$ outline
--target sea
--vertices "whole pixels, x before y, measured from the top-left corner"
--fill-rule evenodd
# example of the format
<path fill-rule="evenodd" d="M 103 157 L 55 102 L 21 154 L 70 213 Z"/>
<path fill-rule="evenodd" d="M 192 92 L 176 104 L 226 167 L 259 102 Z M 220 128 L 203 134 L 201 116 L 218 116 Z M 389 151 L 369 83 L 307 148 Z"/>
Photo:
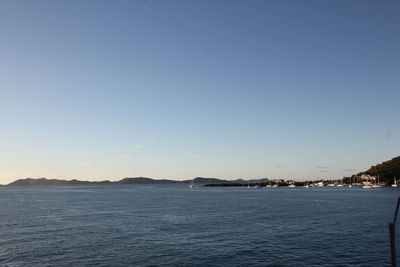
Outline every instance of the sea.
<path fill-rule="evenodd" d="M 328 187 L 320 188 L 296 188 L 196 187 L 190 190 L 187 185 L 119 185 L 52 187 L 0 187 L 0 266 L 299 266 L 390 266 L 390 249 L 388 225 L 393 219 L 400 188 L 379 188 L 373 189 Z"/>

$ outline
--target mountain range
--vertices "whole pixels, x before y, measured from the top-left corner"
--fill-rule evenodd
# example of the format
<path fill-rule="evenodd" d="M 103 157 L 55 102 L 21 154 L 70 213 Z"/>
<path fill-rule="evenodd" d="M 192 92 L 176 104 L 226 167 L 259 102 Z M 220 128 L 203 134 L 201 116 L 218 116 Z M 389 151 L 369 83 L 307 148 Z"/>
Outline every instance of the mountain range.
<path fill-rule="evenodd" d="M 44 178 L 33 178 L 19 179 L 7 185 L 10 186 L 61 186 L 84 185 L 100 185 L 123 184 L 182 184 L 194 182 L 196 184 L 245 184 L 249 183 L 253 184 L 260 183 L 265 183 L 270 180 L 266 178 L 246 180 L 242 179 L 232 180 L 226 180 L 215 178 L 211 178 L 197 177 L 193 179 L 180 181 L 163 179 L 161 180 L 143 177 L 131 177 L 129 178 L 125 178 L 118 181 L 111 181 L 107 180 L 101 181 L 82 181 L 74 179 L 72 180 L 48 179 Z M 353 176 L 360 176 L 363 174 L 367 174 L 375 176 L 379 176 L 381 182 L 392 183 L 394 178 L 400 179 L 400 156 L 373 166 L 364 172 L 361 172 Z"/>
<path fill-rule="evenodd" d="M 255 179 L 250 180 L 246 180 L 240 179 L 232 181 L 224 180 L 216 178 L 211 178 L 197 177 L 192 180 L 186 180 L 180 181 L 163 179 L 161 180 L 144 177 L 135 177 L 133 178 L 125 178 L 118 181 L 111 181 L 107 180 L 101 181 L 82 181 L 74 179 L 72 180 L 48 179 L 46 178 L 31 178 L 19 179 L 13 182 L 8 184 L 7 186 L 62 186 L 85 185 L 100 185 L 123 184 L 185 184 L 192 182 L 196 184 L 213 184 L 236 183 L 254 183 L 260 181 L 261 183 L 269 180 L 265 178 L 259 180 Z"/>

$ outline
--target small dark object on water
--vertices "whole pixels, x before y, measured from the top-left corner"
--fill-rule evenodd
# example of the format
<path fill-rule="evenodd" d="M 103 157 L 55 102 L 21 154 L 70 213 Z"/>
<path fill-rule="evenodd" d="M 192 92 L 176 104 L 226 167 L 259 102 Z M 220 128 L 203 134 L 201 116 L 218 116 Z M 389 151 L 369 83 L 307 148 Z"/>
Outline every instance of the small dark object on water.
<path fill-rule="evenodd" d="M 400 202 L 400 198 L 398 198 L 397 204 L 394 217 L 392 223 L 389 223 L 390 244 L 391 252 L 391 259 L 392 267 L 397 267 L 397 258 L 396 254 L 395 237 L 395 224 L 396 224 L 399 207 Z"/>

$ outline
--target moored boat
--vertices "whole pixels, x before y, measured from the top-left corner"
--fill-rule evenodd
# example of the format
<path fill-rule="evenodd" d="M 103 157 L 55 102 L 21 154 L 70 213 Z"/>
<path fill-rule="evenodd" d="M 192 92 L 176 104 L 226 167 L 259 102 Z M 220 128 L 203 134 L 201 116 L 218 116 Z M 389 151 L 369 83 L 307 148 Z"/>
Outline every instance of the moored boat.
<path fill-rule="evenodd" d="M 394 182 L 391 186 L 395 188 L 399 187 L 398 180 L 397 182 L 396 178 L 394 178 Z"/>
<path fill-rule="evenodd" d="M 378 188 L 382 187 L 382 186 L 379 181 L 379 177 L 378 175 L 377 180 L 377 182 L 375 177 L 374 179 L 374 183 L 372 185 L 373 188 Z"/>

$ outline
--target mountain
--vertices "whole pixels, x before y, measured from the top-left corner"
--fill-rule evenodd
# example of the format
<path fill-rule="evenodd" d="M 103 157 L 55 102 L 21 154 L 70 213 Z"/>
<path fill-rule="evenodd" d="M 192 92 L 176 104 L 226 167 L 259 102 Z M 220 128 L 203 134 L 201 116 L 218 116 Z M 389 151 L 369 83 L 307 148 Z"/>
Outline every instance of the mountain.
<path fill-rule="evenodd" d="M 75 179 L 71 180 L 48 179 L 44 178 L 33 178 L 19 179 L 7 185 L 9 186 L 65 186 L 80 185 L 84 185 L 123 184 L 169 184 L 190 183 L 192 180 L 179 181 L 175 180 L 170 180 L 164 179 L 158 180 L 150 178 L 142 177 L 135 177 L 133 178 L 125 178 L 121 180 L 113 182 L 107 180 L 105 181 L 80 181 Z M 218 178 L 209 178 L 197 177 L 194 179 L 194 183 L 199 184 L 213 184 L 217 183 L 221 184 L 226 183 L 230 183 L 231 181 L 216 179 Z"/>
<path fill-rule="evenodd" d="M 383 182 L 388 182 L 392 183 L 395 176 L 398 180 L 400 177 L 400 156 L 399 156 L 389 160 L 381 163 L 374 166 L 370 166 L 372 167 L 366 171 L 358 173 L 357 176 L 359 176 L 363 174 L 366 174 L 374 176 L 379 176 L 380 181 Z"/>
<path fill-rule="evenodd" d="M 225 184 L 223 183 L 230 184 L 235 183 L 242 184 L 255 183 L 253 184 L 261 183 L 265 183 L 269 181 L 269 179 L 267 178 L 256 179 L 246 180 L 241 179 L 233 180 L 223 180 L 216 178 L 209 178 L 197 177 L 194 179 L 194 183 L 199 184 Z"/>
<path fill-rule="evenodd" d="M 205 184 L 222 183 L 228 183 L 232 181 L 223 180 L 216 178 L 207 178 L 201 177 L 197 177 L 193 179 L 193 182 L 196 184 Z"/>
<path fill-rule="evenodd" d="M 233 183 L 245 184 L 250 183 L 252 184 L 265 183 L 269 182 L 269 179 L 267 178 L 262 178 L 258 179 L 254 179 L 248 180 L 238 179 L 233 181 L 229 181 L 230 183 L 234 182 Z"/>
<path fill-rule="evenodd" d="M 156 180 L 151 178 L 141 177 L 137 177 L 133 178 L 125 178 L 119 181 L 118 181 L 114 183 L 123 184 L 168 184 L 175 183 L 179 183 L 182 181 L 168 180 L 164 179 L 160 180 Z"/>
<path fill-rule="evenodd" d="M 75 179 L 71 180 L 64 180 L 52 179 L 40 178 L 36 179 L 32 178 L 27 178 L 25 179 L 19 179 L 7 185 L 12 186 L 58 186 L 79 185 L 90 185 L 105 184 L 109 184 L 113 183 L 107 180 L 105 181 L 94 182 L 86 181 L 80 181 Z"/>

